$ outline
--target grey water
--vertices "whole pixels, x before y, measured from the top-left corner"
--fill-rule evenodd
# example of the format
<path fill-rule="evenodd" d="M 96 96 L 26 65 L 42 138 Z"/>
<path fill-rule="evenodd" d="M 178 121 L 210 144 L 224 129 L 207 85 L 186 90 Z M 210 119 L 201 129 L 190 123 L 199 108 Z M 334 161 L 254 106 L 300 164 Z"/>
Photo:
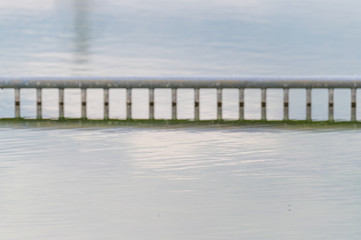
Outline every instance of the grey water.
<path fill-rule="evenodd" d="M 53 239 L 250 239 L 358 239 L 361 233 L 361 195 L 360 130 L 355 128 L 339 129 L 253 127 L 249 128 L 195 127 L 179 128 L 154 126 L 92 127 L 24 127 L 0 125 L 0 239 L 8 240 Z M 28 76 L 120 76 L 128 75 L 137 76 L 160 75 L 164 76 L 277 75 L 360 75 L 361 3 L 354 0 L 340 1 L 230 0 L 194 1 L 138 0 L 134 1 L 86 0 L 16 0 L 0 2 L 0 74 Z M 350 95 L 348 89 L 335 90 L 335 119 L 346 120 L 350 118 Z M 305 119 L 305 90 L 290 90 L 290 118 Z M 215 119 L 215 90 L 201 90 L 201 119 Z M 313 90 L 313 119 L 327 120 L 327 91 Z M 278 90 L 268 91 L 269 105 L 266 113 L 270 119 L 282 119 L 282 92 Z M 170 118 L 170 90 L 156 90 L 156 118 Z M 88 117 L 96 119 L 102 116 L 102 90 L 94 89 L 88 93 Z M 71 117 L 80 117 L 79 90 L 72 89 L 65 92 L 65 115 Z M 124 118 L 124 90 L 113 90 L 110 96 L 111 117 Z M 246 118 L 259 119 L 259 90 L 249 90 L 246 94 Z M 57 91 L 44 89 L 44 117 L 57 118 Z M 182 89 L 179 93 L 179 118 L 192 118 L 192 92 Z M 27 118 L 35 117 L 35 90 L 22 90 L 22 115 Z M 0 90 L 0 117 L 13 117 L 13 90 Z M 224 92 L 224 114 L 227 119 L 237 118 L 236 91 L 231 89 Z M 148 113 L 145 101 L 147 92 L 141 89 L 133 93 L 135 118 L 145 118 Z"/>

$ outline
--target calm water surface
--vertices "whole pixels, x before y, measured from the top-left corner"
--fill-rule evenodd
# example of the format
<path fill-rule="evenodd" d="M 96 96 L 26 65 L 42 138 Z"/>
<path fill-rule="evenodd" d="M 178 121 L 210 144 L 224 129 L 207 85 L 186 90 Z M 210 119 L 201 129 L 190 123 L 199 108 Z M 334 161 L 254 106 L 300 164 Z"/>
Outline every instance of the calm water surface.
<path fill-rule="evenodd" d="M 361 129 L 343 129 L 223 128 L 183 128 L 137 127 L 41 128 L 0 126 L 0 239 L 8 240 L 71 239 L 328 239 L 359 239 L 361 219 L 361 169 L 360 154 Z M 249 0 L 176 1 L 155 0 L 149 1 L 69 0 L 0 1 L 0 75 L 7 75 L 218 75 L 360 75 L 361 4 L 355 0 L 337 1 L 321 1 Z M 339 119 L 350 119 L 349 90 L 336 90 L 335 117 Z M 327 119 L 327 91 L 317 90 L 313 98 L 313 119 Z M 304 90 L 291 90 L 291 117 L 295 119 L 305 118 Z M 205 90 L 201 95 L 201 115 L 204 119 L 215 117 L 215 95 L 213 90 Z M 268 118 L 282 119 L 282 91 L 269 91 Z M 163 119 L 170 116 L 170 91 L 156 92 L 156 116 Z M 66 115 L 72 117 L 80 116 L 79 91 L 70 89 L 66 94 Z M 246 117 L 259 118 L 259 90 L 250 90 L 246 95 Z M 91 90 L 89 94 L 89 114 L 92 119 L 102 117 L 101 90 Z M 57 91 L 47 90 L 44 94 L 44 117 L 57 117 Z M 35 90 L 22 91 L 22 113 L 26 118 L 35 116 Z M 13 115 L 13 91 L 0 90 L 0 115 L 5 118 Z M 111 114 L 115 117 L 124 117 L 124 91 L 111 92 Z M 181 118 L 192 118 L 192 92 L 179 92 L 180 101 L 179 112 Z M 145 90 L 136 90 L 134 94 L 134 112 L 139 119 L 147 116 Z M 224 113 L 226 118 L 236 118 L 235 109 L 236 92 L 227 89 Z"/>
<path fill-rule="evenodd" d="M 334 131 L 263 129 L 162 129 L 119 128 L 113 129 L 14 129 L 2 128 L 1 135 L 0 209 L 1 213 L 0 232 L 3 239 L 155 239 L 312 239 L 357 239 L 360 234 L 361 208 L 360 168 L 359 155 L 360 130 Z"/>

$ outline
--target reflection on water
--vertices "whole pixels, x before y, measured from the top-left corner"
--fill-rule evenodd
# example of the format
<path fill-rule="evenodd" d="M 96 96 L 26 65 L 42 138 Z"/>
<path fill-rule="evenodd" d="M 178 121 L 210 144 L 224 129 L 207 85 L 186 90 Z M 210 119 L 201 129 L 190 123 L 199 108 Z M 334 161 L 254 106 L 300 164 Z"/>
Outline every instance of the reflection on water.
<path fill-rule="evenodd" d="M 237 239 L 241 236 L 248 239 L 357 239 L 360 233 L 360 191 L 359 130 L 341 131 L 304 131 L 261 129 L 235 130 L 194 129 L 182 130 L 121 128 L 69 130 L 45 129 L 34 130 L 2 128 L 0 138 L 0 195 L 0 210 L 1 214 L 0 231 L 2 239 L 98 239 L 103 236 L 109 239 Z"/>

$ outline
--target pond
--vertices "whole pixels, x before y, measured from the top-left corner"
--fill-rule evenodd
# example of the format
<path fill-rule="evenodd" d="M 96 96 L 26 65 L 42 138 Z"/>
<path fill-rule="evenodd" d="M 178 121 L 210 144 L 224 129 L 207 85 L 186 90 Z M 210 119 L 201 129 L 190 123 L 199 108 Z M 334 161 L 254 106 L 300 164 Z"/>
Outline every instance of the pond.
<path fill-rule="evenodd" d="M 0 238 L 6 240 L 59 239 L 244 239 L 358 239 L 361 233 L 361 175 L 360 148 L 361 130 L 352 126 L 320 128 L 309 127 L 165 126 L 153 125 L 142 126 L 128 125 L 118 126 L 45 126 L 5 125 L 0 125 Z M 340 3 L 333 1 L 244 0 L 180 1 L 153 0 L 149 1 L 66 0 L 0 1 L 0 73 L 4 76 L 156 76 L 317 75 L 360 75 L 361 3 L 351 0 Z M 350 118 L 350 90 L 335 90 L 335 119 L 346 120 Z M 305 90 L 290 90 L 290 118 L 305 119 Z M 215 90 L 201 90 L 201 119 L 215 119 Z M 313 90 L 313 119 L 327 120 L 327 91 Z M 65 112 L 68 117 L 80 117 L 80 91 L 71 89 L 65 92 Z M 269 119 L 282 119 L 282 92 L 276 89 L 268 93 L 269 103 L 267 111 Z M 171 113 L 169 105 L 170 90 L 156 90 L 156 118 L 169 118 Z M 259 90 L 250 90 L 246 95 L 246 117 L 252 119 L 260 118 Z M 102 118 L 102 92 L 98 89 L 90 90 L 88 112 L 91 119 Z M 146 90 L 140 88 L 133 93 L 134 102 L 133 111 L 137 119 L 147 117 Z M 35 117 L 35 89 L 22 90 L 22 115 L 27 118 Z M 44 89 L 44 117 L 57 118 L 57 91 Z M 111 94 L 110 116 L 124 118 L 124 90 L 114 90 Z M 224 114 L 227 119 L 237 118 L 237 91 L 227 90 L 224 94 Z M 13 116 L 13 90 L 0 90 L 0 118 Z M 179 94 L 179 116 L 184 119 L 192 117 L 192 92 L 183 89 Z"/>

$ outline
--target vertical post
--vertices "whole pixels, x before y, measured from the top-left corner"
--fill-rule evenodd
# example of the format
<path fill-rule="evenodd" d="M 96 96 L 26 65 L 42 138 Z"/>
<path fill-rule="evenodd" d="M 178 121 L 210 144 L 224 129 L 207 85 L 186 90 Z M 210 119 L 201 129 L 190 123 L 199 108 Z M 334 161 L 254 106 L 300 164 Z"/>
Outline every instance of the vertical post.
<path fill-rule="evenodd" d="M 244 119 L 244 88 L 240 88 L 239 91 L 239 120 L 243 121 Z"/>
<path fill-rule="evenodd" d="M 218 121 L 222 120 L 222 90 L 223 89 L 219 88 L 217 90 L 217 120 L 220 120 Z"/>
<path fill-rule="evenodd" d="M 81 117 L 82 119 L 86 119 L 87 117 L 87 112 L 86 110 L 87 106 L 86 106 L 87 104 L 86 97 L 87 99 L 86 88 L 82 88 L 81 91 Z"/>
<path fill-rule="evenodd" d="M 104 120 L 108 120 L 109 118 L 109 88 L 104 88 L 103 92 L 104 90 Z"/>
<path fill-rule="evenodd" d="M 41 88 L 37 88 L 36 91 L 36 97 L 37 113 L 37 119 L 42 119 L 42 90 Z"/>
<path fill-rule="evenodd" d="M 356 90 L 357 90 L 356 88 L 352 88 L 351 91 L 351 121 L 356 121 L 356 99 L 357 95 Z"/>
<path fill-rule="evenodd" d="M 312 90 L 311 88 L 307 88 L 306 91 L 306 120 L 308 121 L 312 121 L 312 110 L 311 106 L 312 100 Z"/>
<path fill-rule="evenodd" d="M 328 120 L 330 121 L 334 121 L 334 90 L 333 88 L 329 88 L 328 91 Z"/>
<path fill-rule="evenodd" d="M 198 121 L 200 119 L 199 102 L 200 104 L 199 98 L 200 92 L 199 88 L 195 88 L 194 91 L 194 108 L 195 106 L 194 111 L 194 120 Z"/>
<path fill-rule="evenodd" d="M 262 88 L 261 91 L 261 119 L 262 121 L 266 121 L 267 120 L 266 113 L 266 88 Z"/>
<path fill-rule="evenodd" d="M 59 103 L 59 119 L 63 119 L 64 117 L 64 90 L 63 88 L 59 88 L 59 101 L 58 99 Z"/>
<path fill-rule="evenodd" d="M 20 110 L 20 90 L 19 88 L 15 88 L 15 94 L 14 92 L 15 102 L 15 118 L 19 118 L 21 117 Z"/>
<path fill-rule="evenodd" d="M 177 90 L 178 89 L 174 88 L 172 90 L 172 120 L 176 120 L 177 118 Z"/>
<path fill-rule="evenodd" d="M 289 119 L 289 88 L 284 88 L 283 91 L 283 110 L 284 108 L 283 119 L 284 121 L 288 121 Z"/>
<path fill-rule="evenodd" d="M 149 90 L 149 118 L 150 120 L 154 120 L 154 90 L 155 89 L 151 88 Z"/>
<path fill-rule="evenodd" d="M 132 118 L 132 111 L 131 113 L 132 107 L 132 90 L 131 88 L 127 88 L 126 91 L 126 101 L 127 107 L 126 116 L 127 120 L 131 120 Z"/>

